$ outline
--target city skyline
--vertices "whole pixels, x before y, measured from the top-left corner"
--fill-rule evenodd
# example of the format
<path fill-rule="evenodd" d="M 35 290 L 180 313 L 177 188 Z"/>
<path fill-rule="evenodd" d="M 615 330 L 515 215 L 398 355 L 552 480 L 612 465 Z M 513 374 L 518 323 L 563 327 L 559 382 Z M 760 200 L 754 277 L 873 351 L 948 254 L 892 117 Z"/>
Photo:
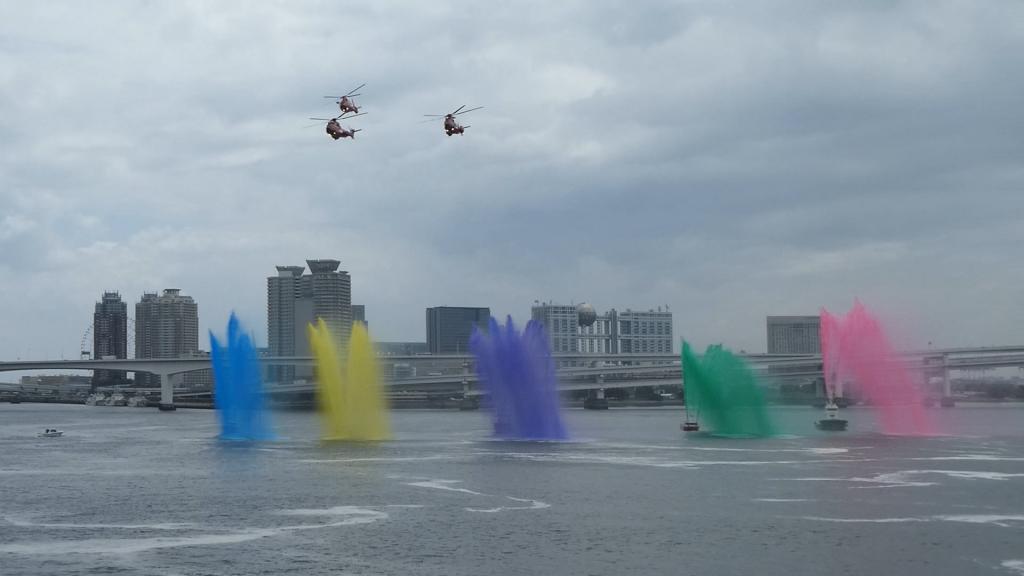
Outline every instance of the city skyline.
<path fill-rule="evenodd" d="M 251 322 L 251 331 L 256 337 L 256 341 L 260 346 L 269 347 L 269 333 L 266 329 L 266 305 L 266 289 L 264 285 L 263 319 L 243 317 L 244 321 Z M 522 325 L 533 316 L 532 310 L 540 300 L 533 300 L 533 304 L 529 305 L 524 301 L 523 308 L 517 311 L 499 314 L 492 311 L 492 315 L 500 321 L 508 315 L 512 316 L 513 320 Z M 766 313 L 757 320 L 760 326 L 752 326 L 750 331 L 755 332 L 759 331 L 764 335 L 764 324 L 767 318 L 770 323 L 773 318 L 807 318 L 816 317 L 816 314 L 794 314 L 782 316 Z M 424 325 L 412 328 L 411 332 L 419 332 L 420 336 L 409 334 L 405 337 L 381 338 L 371 333 L 372 338 L 385 342 L 422 342 L 418 338 L 423 335 Z M 198 317 L 199 333 L 206 334 L 210 329 L 216 333 L 224 328 L 216 326 L 217 320 L 205 320 L 201 313 Z M 749 351 L 769 352 L 771 347 L 770 337 L 762 337 L 761 345 L 741 349 Z M 662 305 L 635 309 L 627 308 L 619 313 L 646 313 L 661 312 Z M 931 341 L 926 343 L 904 337 L 908 333 L 897 331 L 895 337 L 904 341 L 923 348 L 925 344 L 930 346 L 935 343 Z M 49 354 L 45 357 L 33 357 L 33 359 L 52 359 L 57 357 L 74 358 L 78 350 L 73 351 L 61 349 L 61 354 L 55 355 Z M 674 347 L 673 352 L 678 352 L 679 341 L 686 338 L 685 334 L 678 334 L 674 332 L 672 337 Z M 198 338 L 198 350 L 207 351 L 209 347 L 208 342 L 205 338 Z M 360 308 L 363 314 L 367 314 L 365 304 L 351 305 L 352 315 L 356 314 L 355 309 Z M 90 340 L 95 340 L 94 326 L 86 324 L 85 328 L 90 331 Z M 740 350 L 740 346 L 734 346 L 725 340 L 724 342 L 708 342 L 708 344 L 722 344 Z M 591 303 L 583 299 L 567 298 L 568 302 Z M 140 296 L 155 295 L 150 289 L 144 289 Z M 673 331 L 678 320 L 673 314 L 668 313 L 673 323 Z M 104 290 L 104 294 L 116 294 L 120 296 L 121 291 Z M 227 314 L 237 310 L 234 306 L 228 310 Z M 447 306 L 430 306 L 426 308 L 443 308 Z M 31 350 L 32 346 L 26 345 L 24 350 Z M 348 322 L 354 321 L 355 317 L 351 316 Z M 129 316 L 128 320 L 134 321 L 134 317 Z M 164 289 L 175 291 L 180 289 Z M 264 276 L 264 282 L 269 280 Z M 260 330 L 261 323 L 264 328 Z M 670 311 L 666 306 L 665 311 Z M 17 359 L 13 357 L 5 359 Z"/>
<path fill-rule="evenodd" d="M 1024 159 L 1019 155 L 1024 81 L 1004 71 L 1018 69 L 1024 38 L 1012 24 L 1024 17 L 1024 5 L 998 1 L 987 10 L 942 0 L 934 3 L 850 3 L 842 9 L 811 3 L 767 7 L 655 2 L 642 9 L 586 3 L 462 8 L 447 2 L 352 11 L 341 6 L 277 5 L 242 11 L 219 5 L 14 5 L 1 25 L 12 58 L 0 92 L 6 111 L 0 143 L 0 254 L 0 358 L 75 356 L 91 296 L 113 287 L 132 298 L 153 287 L 184 286 L 204 306 L 200 329 L 218 331 L 233 309 L 266 341 L 261 285 L 268 267 L 313 253 L 336 254 L 359 279 L 352 298 L 366 307 L 376 339 L 419 339 L 422 309 L 447 303 L 478 302 L 523 324 L 534 299 L 585 300 L 602 309 L 619 302 L 672 306 L 675 338 L 764 351 L 764 317 L 848 309 L 857 296 L 894 326 L 897 344 L 945 346 L 1019 342 L 1024 276 L 1015 248 L 1024 243 Z M 305 118 L 325 112 L 323 95 L 363 84 L 359 140 L 334 142 Z M 446 138 L 436 126 L 415 124 L 425 115 L 465 104 L 482 105 L 465 136 Z M 325 60 L 324 54 L 363 53 L 360 59 Z M 341 19 L 358 32 L 340 35 L 333 23 Z M 449 26 L 471 18 L 473 27 Z"/>

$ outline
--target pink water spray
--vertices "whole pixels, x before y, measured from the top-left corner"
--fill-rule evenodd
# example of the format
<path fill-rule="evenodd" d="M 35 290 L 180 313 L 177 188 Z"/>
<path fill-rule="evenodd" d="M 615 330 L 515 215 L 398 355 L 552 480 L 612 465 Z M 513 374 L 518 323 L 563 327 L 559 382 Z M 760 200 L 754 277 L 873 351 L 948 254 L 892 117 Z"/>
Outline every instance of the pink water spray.
<path fill-rule="evenodd" d="M 928 435 L 936 433 L 933 422 L 923 403 L 924 398 L 909 371 L 894 351 L 881 324 L 859 301 L 855 301 L 852 309 L 844 316 L 835 316 L 822 308 L 820 332 L 823 366 L 828 395 L 833 397 L 843 383 L 849 382 L 858 387 L 861 394 L 876 411 L 882 431 L 888 434 L 913 435 Z"/>

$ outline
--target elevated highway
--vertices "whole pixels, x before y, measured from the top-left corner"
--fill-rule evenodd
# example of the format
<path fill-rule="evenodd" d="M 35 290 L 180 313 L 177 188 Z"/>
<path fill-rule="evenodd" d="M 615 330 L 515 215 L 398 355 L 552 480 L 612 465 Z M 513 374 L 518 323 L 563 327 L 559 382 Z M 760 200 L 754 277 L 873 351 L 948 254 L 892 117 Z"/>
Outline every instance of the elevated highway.
<path fill-rule="evenodd" d="M 652 354 L 558 354 L 551 357 L 558 367 L 559 380 L 563 390 L 593 390 L 650 386 L 678 386 L 682 379 L 678 355 Z M 386 356 L 380 358 L 384 373 L 397 373 L 399 367 L 418 375 L 405 377 L 396 376 L 385 379 L 387 386 L 397 391 L 449 391 L 472 395 L 479 394 L 478 380 L 473 367 L 473 357 L 469 355 L 419 356 Z M 55 360 L 0 362 L 0 371 L 67 370 L 110 370 L 151 373 L 160 377 L 160 406 L 172 410 L 175 394 L 185 394 L 183 389 L 176 390 L 171 377 L 179 374 L 212 368 L 208 356 L 170 359 L 147 359 Z M 1024 367 L 1024 346 L 992 346 L 987 347 L 939 349 L 903 352 L 898 358 L 907 369 L 940 375 L 944 381 L 944 393 L 948 396 L 948 371 L 1011 367 Z M 740 354 L 756 372 L 776 381 L 821 377 L 821 355 L 792 355 Z M 312 357 L 265 357 L 258 360 L 265 366 L 311 367 L 316 363 Z M 298 381 L 287 383 L 268 383 L 269 393 L 313 393 L 313 382 Z"/>

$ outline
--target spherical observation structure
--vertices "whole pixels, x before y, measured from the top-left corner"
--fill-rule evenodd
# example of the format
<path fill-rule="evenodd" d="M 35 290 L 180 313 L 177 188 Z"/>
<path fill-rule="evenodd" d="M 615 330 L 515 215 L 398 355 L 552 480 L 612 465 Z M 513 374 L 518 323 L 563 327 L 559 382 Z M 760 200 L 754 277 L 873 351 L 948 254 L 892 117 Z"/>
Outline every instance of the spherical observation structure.
<path fill-rule="evenodd" d="M 577 306 L 578 322 L 580 326 L 587 327 L 593 325 L 597 318 L 596 312 L 593 306 L 588 303 L 582 303 Z"/>

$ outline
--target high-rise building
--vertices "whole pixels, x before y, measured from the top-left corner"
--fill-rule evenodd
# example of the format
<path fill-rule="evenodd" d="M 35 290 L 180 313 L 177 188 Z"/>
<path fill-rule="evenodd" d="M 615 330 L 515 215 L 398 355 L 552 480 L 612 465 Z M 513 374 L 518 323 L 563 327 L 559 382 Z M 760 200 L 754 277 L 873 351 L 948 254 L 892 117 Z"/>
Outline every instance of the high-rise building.
<path fill-rule="evenodd" d="M 162 296 L 155 293 L 146 293 L 136 305 L 135 322 L 135 358 L 179 358 L 198 354 L 198 307 L 192 296 L 182 296 L 179 289 L 164 289 Z M 148 386 L 159 386 L 159 378 L 153 375 L 138 373 L 135 378 L 138 384 Z"/>
<path fill-rule="evenodd" d="M 767 316 L 767 350 L 769 354 L 817 354 L 821 353 L 820 334 L 820 316 Z"/>
<path fill-rule="evenodd" d="M 627 310 L 620 313 L 614 309 L 602 315 L 594 315 L 592 309 L 585 325 L 581 325 L 579 307 L 572 305 L 548 303 L 535 303 L 531 310 L 531 318 L 543 323 L 551 344 L 552 354 L 670 354 L 673 350 L 673 324 L 672 313 L 666 309 L 642 311 Z"/>
<path fill-rule="evenodd" d="M 487 330 L 490 317 L 490 309 L 486 307 L 454 307 L 441 306 L 426 309 L 427 349 L 432 354 L 468 354 L 468 343 L 474 327 L 478 327 L 483 330 Z"/>
<path fill-rule="evenodd" d="M 307 325 L 322 317 L 332 333 L 343 342 L 348 340 L 352 324 L 351 279 L 347 271 L 338 271 L 340 260 L 307 260 L 311 274 L 303 274 L 305 266 L 277 266 L 278 275 L 267 278 L 268 344 L 268 355 L 273 356 L 307 356 L 311 354 L 307 334 Z M 276 381 L 290 381 L 296 378 L 308 379 L 312 377 L 312 369 L 282 366 L 269 369 L 269 379 Z"/>
<path fill-rule="evenodd" d="M 351 307 L 352 311 L 352 323 L 358 322 L 362 323 L 364 327 L 368 329 L 368 323 L 366 319 L 365 310 L 365 305 L 354 305 L 354 303 Z"/>
<path fill-rule="evenodd" d="M 101 301 L 95 304 L 93 323 L 93 359 L 126 359 L 128 350 L 127 343 L 127 305 L 117 292 L 104 292 Z M 100 386 L 121 385 L 127 383 L 127 373 L 123 371 L 98 370 L 93 373 L 92 387 Z"/>

